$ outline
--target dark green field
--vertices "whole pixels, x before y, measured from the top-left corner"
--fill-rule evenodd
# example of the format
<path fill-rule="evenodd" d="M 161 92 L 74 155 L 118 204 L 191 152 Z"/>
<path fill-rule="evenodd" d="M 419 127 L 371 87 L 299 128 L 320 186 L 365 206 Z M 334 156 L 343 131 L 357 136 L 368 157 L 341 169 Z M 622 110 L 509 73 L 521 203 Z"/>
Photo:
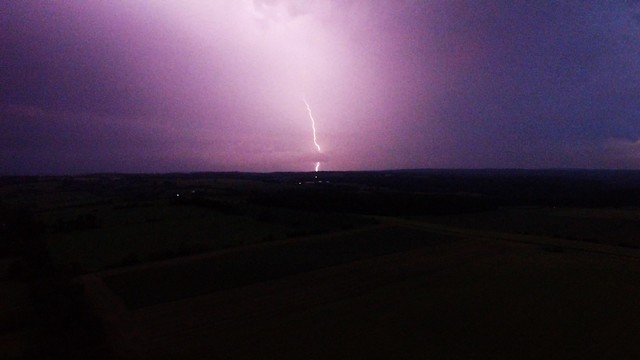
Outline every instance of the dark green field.
<path fill-rule="evenodd" d="M 629 358 L 640 352 L 640 264 L 640 173 L 608 171 L 471 171 L 427 170 L 386 172 L 253 174 L 227 173 L 0 178 L 1 267 L 0 352 L 11 358 L 229 358 L 322 358 Z"/>

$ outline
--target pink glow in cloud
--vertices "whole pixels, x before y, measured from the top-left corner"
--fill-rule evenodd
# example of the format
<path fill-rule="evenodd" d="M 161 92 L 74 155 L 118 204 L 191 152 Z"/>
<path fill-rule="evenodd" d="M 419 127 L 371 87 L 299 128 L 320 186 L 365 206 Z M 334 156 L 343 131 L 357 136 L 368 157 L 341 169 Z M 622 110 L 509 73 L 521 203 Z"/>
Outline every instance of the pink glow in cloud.
<path fill-rule="evenodd" d="M 58 20 L 50 25 L 57 36 L 34 34 L 35 39 L 57 48 L 59 41 L 73 45 L 52 55 L 56 62 L 65 63 L 65 57 L 77 50 L 79 67 L 98 65 L 97 74 L 80 75 L 74 80 L 76 68 L 62 69 L 60 74 L 63 84 L 55 84 L 73 100 L 70 104 L 57 98 L 49 99 L 54 108 L 79 106 L 73 112 L 92 112 L 121 113 L 121 123 L 135 117 L 143 129 L 148 122 L 148 136 L 171 140 L 171 133 L 154 133 L 155 123 L 170 123 L 180 136 L 167 149 L 180 148 L 179 154 L 192 154 L 172 161 L 172 165 L 182 160 L 184 165 L 176 170 L 238 169 L 247 171 L 311 170 L 319 160 L 325 170 L 394 167 L 387 164 L 397 156 L 388 152 L 402 134 L 400 112 L 425 100 L 420 92 L 429 73 L 424 67 L 422 54 L 405 54 L 415 40 L 402 34 L 403 29 L 389 29 L 386 24 L 409 9 L 416 1 L 374 2 L 359 0 L 197 0 L 122 1 L 75 1 L 47 4 L 40 14 Z M 306 106 L 300 100 L 303 95 L 312 104 L 318 137 L 322 139 L 323 152 L 318 152 L 314 144 Z M 82 94 L 75 91 L 78 81 L 89 88 Z M 38 56 L 52 56 L 51 49 L 43 48 Z"/>
<path fill-rule="evenodd" d="M 252 110 L 241 120 L 243 129 L 250 133 L 258 146 L 269 142 L 268 130 L 286 132 L 291 140 L 289 151 L 295 149 L 313 159 L 314 144 L 309 142 L 311 130 L 306 113 L 307 109 L 300 101 L 302 94 L 309 98 L 318 114 L 317 128 L 325 146 L 321 160 L 328 161 L 327 168 L 331 168 L 331 161 L 340 161 L 340 155 L 348 157 L 349 150 L 341 139 L 356 132 L 366 137 L 369 123 L 384 115 L 377 104 L 384 104 L 384 83 L 372 81 L 373 76 L 385 77 L 376 66 L 373 49 L 367 49 L 367 44 L 357 43 L 366 35 L 358 32 L 372 29 L 353 27 L 364 20 L 358 17 L 367 12 L 363 4 L 341 4 L 325 1 L 247 1 L 221 2 L 195 1 L 186 6 L 181 2 L 164 2 L 158 5 L 166 21 L 172 23 L 187 36 L 197 38 L 197 46 L 208 45 L 198 55 L 215 59 L 216 64 L 224 64 L 217 72 L 214 68 L 210 73 L 203 73 L 200 82 L 216 82 L 225 87 L 216 93 L 223 92 L 241 107 L 243 102 Z M 205 104 L 210 91 L 195 95 L 206 98 L 199 101 Z M 306 164 L 299 164 L 295 169 L 304 169 Z M 225 81 L 218 81 L 221 75 Z"/>
<path fill-rule="evenodd" d="M 6 3 L 0 14 L 0 152 L 11 155 L 0 158 L 0 173 L 62 173 L 96 171 L 311 171 L 319 160 L 323 170 L 348 170 L 439 167 L 567 167 L 575 166 L 634 167 L 633 156 L 608 155 L 596 161 L 589 152 L 568 150 L 565 144 L 583 144 L 592 149 L 603 148 L 612 137 L 635 143 L 640 136 L 637 96 L 640 91 L 640 7 L 628 1 L 596 2 L 587 7 L 575 2 L 532 2 L 385 0 L 84 0 L 53 1 L 23 0 Z M 303 94 L 312 107 L 321 154 L 315 146 Z"/>
<path fill-rule="evenodd" d="M 176 59 L 163 57 L 152 50 L 145 52 L 143 62 L 136 59 L 130 65 L 150 86 L 167 92 L 164 97 L 179 95 L 179 99 L 189 99 L 176 107 L 184 106 L 186 112 L 198 111 L 201 116 L 198 125 L 213 132 L 224 131 L 253 139 L 224 160 L 241 164 L 254 159 L 256 153 L 268 158 L 270 154 L 299 153 L 279 169 L 306 170 L 310 165 L 296 158 L 327 162 L 323 169 L 339 169 L 347 166 L 374 167 L 376 161 L 366 153 L 373 147 L 374 151 L 394 136 L 394 107 L 402 106 L 403 77 L 418 79 L 424 71 L 412 73 L 411 66 L 388 56 L 395 38 L 382 27 L 384 19 L 379 16 L 380 6 L 366 1 L 203 1 L 151 1 L 144 9 L 145 16 L 152 13 L 156 22 L 171 28 L 175 38 L 184 39 L 183 48 Z M 323 153 L 317 154 L 311 139 L 306 107 L 299 101 L 303 94 L 309 99 L 316 114 L 318 135 L 323 139 Z M 171 84 L 171 67 L 180 68 L 191 67 L 191 76 L 186 84 Z M 228 149 L 211 149 L 213 159 Z M 354 151 L 359 153 L 360 165 L 353 163 Z M 278 138 L 285 137 L 291 141 L 284 145 Z M 209 124 L 206 116 L 216 117 Z M 386 120 L 388 125 L 379 125 Z"/>

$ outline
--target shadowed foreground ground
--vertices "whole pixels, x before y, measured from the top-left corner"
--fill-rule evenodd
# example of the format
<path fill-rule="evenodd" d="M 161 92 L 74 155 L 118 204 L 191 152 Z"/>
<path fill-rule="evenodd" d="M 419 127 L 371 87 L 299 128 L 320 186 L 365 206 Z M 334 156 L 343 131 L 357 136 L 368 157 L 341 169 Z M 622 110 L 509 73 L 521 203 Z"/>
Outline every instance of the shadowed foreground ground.
<path fill-rule="evenodd" d="M 141 175 L 103 174 L 72 177 L 0 177 L 0 358 L 29 359 L 190 359 L 489 358 L 634 358 L 640 351 L 640 208 L 640 173 L 621 171 L 418 170 L 412 171 L 244 174 L 240 173 L 213 173 Z"/>
<path fill-rule="evenodd" d="M 636 250 L 552 239 L 458 232 L 417 223 L 396 223 L 391 227 L 385 224 L 364 230 L 251 247 L 210 256 L 200 256 L 157 264 L 110 271 L 87 277 L 88 290 L 106 321 L 113 345 L 119 357 L 161 359 L 184 358 L 254 359 L 427 358 L 624 358 L 640 352 L 640 333 L 636 330 L 640 319 L 640 269 Z M 224 269 L 238 267 L 233 258 L 248 258 L 256 260 L 244 265 L 262 276 L 238 278 Z M 157 277 L 157 273 L 192 270 L 189 281 L 177 282 Z M 349 252 L 350 243 L 366 249 L 369 238 L 378 250 L 365 255 Z M 376 235 L 390 229 L 406 240 L 388 238 L 389 246 L 381 245 Z M 342 238 L 344 251 L 340 261 L 322 262 L 322 252 L 328 252 L 327 258 L 334 258 Z M 209 292 L 194 294 L 193 288 L 202 289 L 202 283 L 210 283 Z M 282 258 L 293 251 L 300 256 Z M 287 248 L 286 252 L 274 251 L 279 247 Z"/>

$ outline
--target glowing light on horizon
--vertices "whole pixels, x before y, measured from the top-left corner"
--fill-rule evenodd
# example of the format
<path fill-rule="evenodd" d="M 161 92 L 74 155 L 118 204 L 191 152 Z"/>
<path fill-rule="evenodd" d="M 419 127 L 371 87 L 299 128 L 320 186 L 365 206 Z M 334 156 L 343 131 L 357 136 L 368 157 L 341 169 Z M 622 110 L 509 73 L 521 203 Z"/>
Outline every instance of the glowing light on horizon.
<path fill-rule="evenodd" d="M 320 152 L 321 154 L 321 148 L 317 141 L 316 128 L 315 124 L 315 120 L 313 117 L 311 109 L 306 99 L 303 95 L 302 99 L 306 106 L 312 126 L 313 138 L 313 142 L 319 154 Z M 319 170 L 320 165 L 320 161 L 318 161 L 317 163 L 316 161 L 315 171 L 318 172 Z"/>

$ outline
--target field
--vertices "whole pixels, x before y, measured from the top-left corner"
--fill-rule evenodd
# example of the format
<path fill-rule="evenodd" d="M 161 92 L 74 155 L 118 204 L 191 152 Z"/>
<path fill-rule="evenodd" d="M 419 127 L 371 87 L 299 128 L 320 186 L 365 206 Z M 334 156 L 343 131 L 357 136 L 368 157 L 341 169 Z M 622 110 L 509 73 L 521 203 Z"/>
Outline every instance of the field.
<path fill-rule="evenodd" d="M 640 174 L 633 172 L 430 171 L 339 173 L 96 175 L 76 177 L 0 178 L 0 213 L 2 242 L 0 350 L 14 358 L 53 358 L 146 359 L 195 358 L 249 359 L 428 358 L 627 358 L 640 351 L 640 261 Z"/>
<path fill-rule="evenodd" d="M 478 214 L 457 214 L 449 216 L 441 216 L 419 217 L 419 219 L 427 222 L 460 228 L 496 231 L 519 234 L 539 235 L 557 238 L 614 245 L 633 248 L 640 248 L 640 235 L 639 231 L 640 217 L 640 210 L 633 208 L 620 209 L 598 208 L 565 208 L 543 207 L 523 207 L 519 208 L 505 208 Z"/>
<path fill-rule="evenodd" d="M 108 272 L 102 276 L 106 285 L 122 298 L 129 308 L 137 308 L 242 286 L 352 262 L 359 260 L 420 248 L 452 240 L 447 235 L 432 236 L 425 238 L 421 232 L 415 230 L 389 226 L 377 226 L 367 229 L 344 233 L 269 244 L 263 246 L 247 247 L 235 250 L 170 262 L 161 266 L 152 266 L 140 268 L 135 271 L 119 270 Z M 388 239 L 398 236 L 393 242 Z"/>
<path fill-rule="evenodd" d="M 193 263 L 166 263 L 153 268 L 130 269 L 102 275 L 107 287 L 123 300 L 126 310 L 119 323 L 131 332 L 130 352 L 142 357 L 163 358 L 211 356 L 230 359 L 247 358 L 408 358 L 441 357 L 526 358 L 618 358 L 639 351 L 637 325 L 640 320 L 640 304 L 636 301 L 640 288 L 639 252 L 599 246 L 598 252 L 559 242 L 548 244 L 526 244 L 502 240 L 480 240 L 435 233 L 410 227 L 402 229 L 392 226 L 394 232 L 423 241 L 423 245 L 409 248 L 402 246 L 373 256 L 353 258 L 340 264 L 284 274 L 277 271 L 262 275 L 272 264 L 246 264 L 261 278 L 238 282 L 237 271 L 222 271 L 216 275 L 196 281 L 212 283 L 207 293 L 194 296 L 193 289 L 204 289 L 193 280 L 182 282 L 160 281 L 156 274 L 170 274 L 188 265 L 192 269 L 202 263 L 203 259 L 193 259 Z M 369 244 L 371 231 L 362 231 L 350 236 L 365 245 Z M 325 245 L 328 252 L 334 251 L 337 237 L 318 240 L 315 245 Z M 298 261 L 279 261 L 274 266 L 281 268 Z M 266 253 L 264 257 L 274 256 L 270 248 L 252 250 Z M 191 272 L 192 276 L 210 274 L 202 270 Z M 153 301 L 139 302 L 153 293 Z"/>

